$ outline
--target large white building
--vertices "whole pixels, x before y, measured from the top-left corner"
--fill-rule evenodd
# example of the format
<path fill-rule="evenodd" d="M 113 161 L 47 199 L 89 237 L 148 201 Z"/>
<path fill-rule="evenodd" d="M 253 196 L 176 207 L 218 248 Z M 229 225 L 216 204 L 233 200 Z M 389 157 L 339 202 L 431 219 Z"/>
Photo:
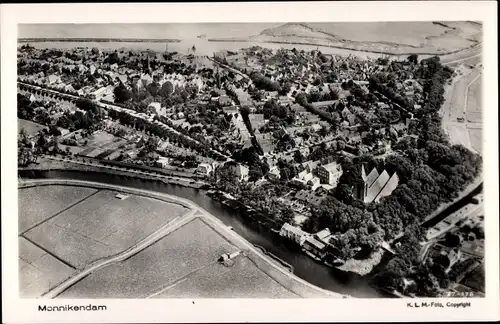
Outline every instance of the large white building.
<path fill-rule="evenodd" d="M 293 226 L 288 223 L 285 223 L 282 227 L 280 231 L 280 236 L 285 237 L 295 242 L 301 246 L 302 246 L 309 235 L 308 233 L 297 227 Z"/>
<path fill-rule="evenodd" d="M 318 166 L 315 170 L 316 175 L 320 178 L 322 184 L 327 184 L 336 187 L 338 183 L 339 179 L 342 175 L 343 173 L 341 165 L 335 162 L 334 162 L 324 165 Z"/>

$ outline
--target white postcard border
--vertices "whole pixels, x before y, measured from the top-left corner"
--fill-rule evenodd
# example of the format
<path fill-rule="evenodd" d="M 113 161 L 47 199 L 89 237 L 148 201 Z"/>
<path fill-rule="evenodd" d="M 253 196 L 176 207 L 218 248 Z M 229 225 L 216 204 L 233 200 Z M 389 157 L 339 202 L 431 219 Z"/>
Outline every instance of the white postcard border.
<path fill-rule="evenodd" d="M 0 6 L 1 36 L 1 64 L 2 194 L 2 282 L 3 322 L 11 323 L 152 322 L 181 322 L 280 321 L 370 321 L 383 320 L 404 321 L 451 320 L 456 321 L 498 319 L 499 314 L 498 221 L 498 115 L 497 32 L 496 2 L 486 1 L 453 1 L 375 2 L 333 2 L 180 4 L 48 4 L 4 5 Z M 16 55 L 17 23 L 106 23 L 183 22 L 240 22 L 341 21 L 417 21 L 421 20 L 469 20 L 484 21 L 484 76 L 485 80 L 483 97 L 484 113 L 484 169 L 486 174 L 484 182 L 486 204 L 484 214 L 493 216 L 485 218 L 486 246 L 485 252 L 486 272 L 486 298 L 460 299 L 406 299 L 270 300 L 213 299 L 193 300 L 43 300 L 18 299 L 17 228 L 17 192 L 16 135 L 16 80 Z M 107 305 L 107 311 L 89 312 L 38 312 L 38 305 L 89 305 Z M 406 303 L 423 302 L 471 302 L 471 308 L 411 308 Z"/>

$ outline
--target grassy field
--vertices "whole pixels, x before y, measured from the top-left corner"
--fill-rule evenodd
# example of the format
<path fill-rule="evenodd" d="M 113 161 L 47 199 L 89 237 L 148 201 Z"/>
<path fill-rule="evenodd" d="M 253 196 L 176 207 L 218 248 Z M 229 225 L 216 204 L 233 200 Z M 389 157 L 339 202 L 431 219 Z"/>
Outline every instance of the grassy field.
<path fill-rule="evenodd" d="M 467 90 L 469 85 L 480 73 L 480 71 L 476 69 L 473 70 L 467 69 L 464 70 L 465 77 L 462 78 L 457 82 L 454 85 L 453 95 L 451 99 L 451 117 L 452 121 L 456 121 L 456 118 L 465 117 L 463 113 L 465 106 L 469 101 L 468 96 L 466 99 Z M 476 83 L 474 82 L 471 87 Z"/>
<path fill-rule="evenodd" d="M 467 119 L 469 122 L 480 123 L 482 122 L 482 79 L 480 76 L 477 80 L 470 84 L 468 92 L 467 103 Z"/>
<path fill-rule="evenodd" d="M 170 285 L 182 277 L 194 271 L 214 264 L 222 253 L 236 251 L 235 247 L 231 245 L 199 219 L 195 219 L 144 250 L 121 263 L 115 264 L 99 270 L 86 277 L 59 296 L 59 298 L 144 298 L 165 287 Z"/>
<path fill-rule="evenodd" d="M 31 136 L 35 135 L 46 127 L 40 124 L 32 122 L 27 120 L 21 119 L 18 118 L 18 135 L 22 128 L 24 128 L 28 135 Z"/>
<path fill-rule="evenodd" d="M 95 189 L 82 187 L 60 186 L 39 186 L 18 190 L 19 228 L 19 232 L 23 232 L 75 203 L 96 192 Z"/>
<path fill-rule="evenodd" d="M 107 145 L 112 142 L 116 139 L 114 135 L 111 134 L 104 131 L 99 131 L 89 137 L 88 142 L 88 146 L 91 147 L 102 147 Z"/>
<path fill-rule="evenodd" d="M 162 226 L 187 210 L 180 206 L 145 197 L 131 196 L 124 200 L 114 198 L 118 192 L 103 190 L 91 197 L 70 208 L 57 216 L 28 231 L 25 235 L 32 240 L 77 268 L 82 268 L 97 259 L 118 253 L 124 250 L 148 236 Z"/>
<path fill-rule="evenodd" d="M 485 291 L 485 271 L 484 264 L 481 264 L 483 265 L 477 267 L 468 277 L 461 282 L 462 284 L 467 286 L 484 293 Z"/>
<path fill-rule="evenodd" d="M 158 298 L 175 296 L 194 297 L 268 297 L 293 298 L 300 297 L 323 298 L 328 297 L 341 298 L 339 294 L 329 294 L 297 278 L 279 264 L 263 254 L 213 216 L 199 210 L 194 210 L 175 220 L 166 223 L 165 217 L 174 218 L 170 207 L 157 199 L 172 201 L 170 197 L 160 198 L 146 198 L 139 192 L 132 193 L 124 200 L 115 199 L 116 188 L 102 187 L 91 197 L 23 234 L 22 238 L 32 242 L 37 248 L 22 248 L 24 255 L 20 263 L 26 278 L 34 282 L 41 275 L 25 261 L 42 256 L 38 248 L 56 259 L 45 263 L 47 270 L 65 274 L 50 280 L 50 285 L 38 289 L 38 293 L 46 291 L 65 278 L 80 272 L 81 276 L 53 294 L 59 298 Z M 232 266 L 227 267 L 217 262 L 222 253 L 230 253 L 241 251 Z M 154 232 L 158 241 L 149 240 L 141 246 L 131 245 L 149 231 Z M 90 268 L 82 274 L 80 269 L 96 258 L 100 258 L 95 268 Z M 165 230 L 157 235 L 160 226 Z M 130 251 L 120 258 L 121 252 Z M 176 206 L 184 203 L 169 203 Z M 72 271 L 63 272 L 66 267 Z M 168 209 L 168 215 L 163 214 Z"/>
<path fill-rule="evenodd" d="M 20 296 L 26 298 L 33 298 L 38 297 L 61 282 L 70 277 L 73 273 L 73 269 L 58 260 L 22 237 L 19 237 L 19 274 Z"/>
<path fill-rule="evenodd" d="M 478 153 L 482 153 L 483 142 L 482 133 L 483 132 L 482 129 L 468 129 L 470 139 L 472 148 L 478 152 Z"/>
<path fill-rule="evenodd" d="M 296 298 L 300 297 L 289 291 L 271 278 L 261 270 L 247 257 L 240 255 L 234 259 L 234 264 L 230 267 L 226 267 L 218 263 L 210 265 L 203 269 L 191 274 L 155 297 L 153 298 Z"/>

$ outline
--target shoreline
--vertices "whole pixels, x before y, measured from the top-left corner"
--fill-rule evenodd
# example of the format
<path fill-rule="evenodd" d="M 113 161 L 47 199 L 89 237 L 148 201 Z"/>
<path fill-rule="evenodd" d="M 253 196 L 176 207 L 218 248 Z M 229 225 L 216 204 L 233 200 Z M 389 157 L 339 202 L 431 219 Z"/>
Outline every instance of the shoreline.
<path fill-rule="evenodd" d="M 350 46 L 346 46 L 330 44 L 294 41 L 266 40 L 233 39 L 219 39 L 215 38 L 213 39 L 208 39 L 207 42 L 230 42 L 237 43 L 239 42 L 244 43 L 281 44 L 294 45 L 298 45 L 333 48 L 345 50 L 350 51 L 366 53 L 379 54 L 393 56 L 408 56 L 414 54 L 421 55 L 438 56 L 442 56 L 455 54 L 466 51 L 474 49 L 482 44 L 479 42 L 471 46 L 449 51 L 441 52 L 427 52 L 423 51 L 421 52 L 417 50 L 409 52 L 401 52 L 399 53 L 383 51 L 383 50 L 370 49 L 358 48 Z"/>
<path fill-rule="evenodd" d="M 183 40 L 177 39 L 144 39 L 122 38 L 124 39 L 118 38 L 19 38 L 17 43 L 27 43 L 50 42 L 113 42 L 136 43 L 179 43 Z"/>
<path fill-rule="evenodd" d="M 153 174 L 150 175 L 127 171 L 108 168 L 96 165 L 84 165 L 66 160 L 58 162 L 49 159 L 45 159 L 41 164 L 18 168 L 18 171 L 70 171 L 91 172 L 95 172 L 128 177 L 146 180 L 162 182 L 168 184 L 172 184 L 195 189 L 208 189 L 210 188 L 208 184 L 202 184 L 192 180 L 176 178 L 159 177 Z"/>
<path fill-rule="evenodd" d="M 277 266 L 275 262 L 267 256 L 258 250 L 255 246 L 233 231 L 215 216 L 193 202 L 187 199 L 163 193 L 146 190 L 114 185 L 81 180 L 57 179 L 29 179 L 18 182 L 18 189 L 26 188 L 36 186 L 59 185 L 79 186 L 111 190 L 148 197 L 171 203 L 176 203 L 192 210 L 197 210 L 201 212 L 200 218 L 215 227 L 217 232 L 236 246 L 240 247 L 253 262 L 255 262 L 258 268 L 286 288 L 303 297 L 313 296 L 317 297 L 320 294 L 325 297 L 342 298 L 352 297 L 320 288 L 296 276 L 283 267 Z"/>

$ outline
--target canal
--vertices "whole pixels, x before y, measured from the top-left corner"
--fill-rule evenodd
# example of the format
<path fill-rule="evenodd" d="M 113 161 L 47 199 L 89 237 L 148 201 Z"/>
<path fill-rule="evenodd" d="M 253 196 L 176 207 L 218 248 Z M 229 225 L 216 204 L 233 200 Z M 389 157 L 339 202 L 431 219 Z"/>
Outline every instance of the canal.
<path fill-rule="evenodd" d="M 20 171 L 19 175 L 24 178 L 70 179 L 91 181 L 130 187 L 165 193 L 188 199 L 197 204 L 218 218 L 252 244 L 257 244 L 291 265 L 297 276 L 321 288 L 359 298 L 374 298 L 389 297 L 376 289 L 371 285 L 369 275 L 364 277 L 330 268 L 310 258 L 284 240 L 278 235 L 257 224 L 252 223 L 234 211 L 213 200 L 206 195 L 206 190 L 196 189 L 175 185 L 167 184 L 157 181 L 151 181 L 96 172 L 64 171 Z"/>

